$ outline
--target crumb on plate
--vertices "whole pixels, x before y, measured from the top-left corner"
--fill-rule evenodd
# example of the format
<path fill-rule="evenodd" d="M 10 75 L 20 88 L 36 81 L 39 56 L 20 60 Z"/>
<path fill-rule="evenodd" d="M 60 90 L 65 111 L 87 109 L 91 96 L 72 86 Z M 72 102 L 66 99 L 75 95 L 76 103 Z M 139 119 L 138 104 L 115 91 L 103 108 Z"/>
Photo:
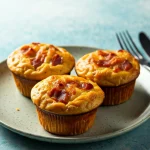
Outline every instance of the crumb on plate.
<path fill-rule="evenodd" d="M 16 108 L 16 111 L 20 111 L 20 109 L 18 108 Z"/>

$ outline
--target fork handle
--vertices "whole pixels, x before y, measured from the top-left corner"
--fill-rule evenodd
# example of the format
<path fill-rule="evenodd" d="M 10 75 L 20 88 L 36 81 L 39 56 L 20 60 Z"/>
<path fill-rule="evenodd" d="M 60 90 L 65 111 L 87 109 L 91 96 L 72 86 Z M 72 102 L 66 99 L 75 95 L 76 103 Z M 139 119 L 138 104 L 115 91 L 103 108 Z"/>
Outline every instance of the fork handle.
<path fill-rule="evenodd" d="M 146 65 L 149 67 L 150 67 L 150 61 L 148 61 Z"/>
<path fill-rule="evenodd" d="M 150 71 L 150 67 L 146 65 L 143 65 L 143 67 L 149 71 Z"/>

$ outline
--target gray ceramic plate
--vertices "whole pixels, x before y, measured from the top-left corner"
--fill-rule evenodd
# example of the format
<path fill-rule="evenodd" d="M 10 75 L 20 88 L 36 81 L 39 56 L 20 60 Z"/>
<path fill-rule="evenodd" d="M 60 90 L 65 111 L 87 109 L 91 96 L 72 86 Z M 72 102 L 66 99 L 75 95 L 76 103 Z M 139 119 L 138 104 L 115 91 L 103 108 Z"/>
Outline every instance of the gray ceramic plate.
<path fill-rule="evenodd" d="M 53 135 L 45 131 L 39 123 L 36 113 L 35 108 L 30 99 L 24 97 L 20 94 L 16 88 L 11 74 L 8 69 L 5 61 L 0 64 L 0 124 L 12 131 L 30 138 L 37 139 L 42 141 L 62 143 L 81 143 L 102 140 L 114 137 L 122 134 L 140 125 L 150 117 L 150 81 L 149 83 L 150 72 L 141 67 L 141 74 L 137 80 L 134 92 L 132 97 L 127 102 L 117 106 L 101 107 L 98 110 L 94 126 L 87 132 L 81 135 L 75 136 L 59 136 Z M 81 46 L 64 46 L 67 50 L 75 56 L 76 60 L 80 57 L 87 53 L 95 50 L 96 48 L 85 47 Z M 20 108 L 20 111 L 16 111 L 16 108 Z M 75 74 L 74 70 L 71 74 Z"/>

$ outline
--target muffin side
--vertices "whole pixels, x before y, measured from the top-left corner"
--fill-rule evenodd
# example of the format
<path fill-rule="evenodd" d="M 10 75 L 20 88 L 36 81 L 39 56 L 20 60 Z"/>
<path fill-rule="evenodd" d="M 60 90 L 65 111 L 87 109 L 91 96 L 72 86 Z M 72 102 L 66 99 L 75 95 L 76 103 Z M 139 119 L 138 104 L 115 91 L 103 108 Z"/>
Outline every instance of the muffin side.
<path fill-rule="evenodd" d="M 119 86 L 112 87 L 108 87 L 104 86 L 106 87 L 103 86 L 101 87 L 105 94 L 105 98 L 102 104 L 103 105 L 117 105 L 125 102 L 131 97 L 134 90 L 135 82 L 137 80 L 134 80 L 130 82 Z"/>
<path fill-rule="evenodd" d="M 29 98 L 30 98 L 31 90 L 35 84 L 39 82 L 40 81 L 34 80 L 30 80 L 19 76 L 13 73 L 12 74 L 14 78 L 15 83 L 18 89 L 21 93 L 23 95 Z"/>
<path fill-rule="evenodd" d="M 96 114 L 97 108 L 89 112 L 83 113 L 85 114 L 69 115 L 60 115 L 49 112 L 46 112 L 36 106 L 36 108 L 39 120 L 41 125 L 42 125 L 45 130 L 53 134 L 60 135 L 76 135 L 81 134 L 87 131 L 93 126 Z"/>

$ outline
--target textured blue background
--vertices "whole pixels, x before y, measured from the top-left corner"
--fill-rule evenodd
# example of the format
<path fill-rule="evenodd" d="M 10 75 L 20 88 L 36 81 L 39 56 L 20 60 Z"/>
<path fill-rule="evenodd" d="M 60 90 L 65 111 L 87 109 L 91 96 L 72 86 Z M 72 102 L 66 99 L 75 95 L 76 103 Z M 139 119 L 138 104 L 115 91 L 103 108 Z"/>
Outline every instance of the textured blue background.
<path fill-rule="evenodd" d="M 150 0 L 81 0 L 12 0 L 14 1 L 6 0 L 0 0 L 0 61 L 4 60 L 12 50 L 23 44 L 37 41 L 59 45 L 82 45 L 98 47 L 105 49 L 120 49 L 119 45 L 115 37 L 115 33 L 127 29 L 131 34 L 138 47 L 141 49 L 138 39 L 138 35 L 140 31 L 144 31 L 150 36 Z M 105 141 L 88 144 L 66 145 L 41 142 L 29 139 L 16 134 L 0 126 L 0 150 L 32 150 L 59 149 L 63 150 L 67 149 L 78 150 L 99 150 L 97 149 L 105 150 L 109 149 L 114 150 L 122 149 L 120 150 L 150 150 L 150 120 L 139 127 L 138 128 L 128 133 L 113 139 L 107 140 Z"/>

